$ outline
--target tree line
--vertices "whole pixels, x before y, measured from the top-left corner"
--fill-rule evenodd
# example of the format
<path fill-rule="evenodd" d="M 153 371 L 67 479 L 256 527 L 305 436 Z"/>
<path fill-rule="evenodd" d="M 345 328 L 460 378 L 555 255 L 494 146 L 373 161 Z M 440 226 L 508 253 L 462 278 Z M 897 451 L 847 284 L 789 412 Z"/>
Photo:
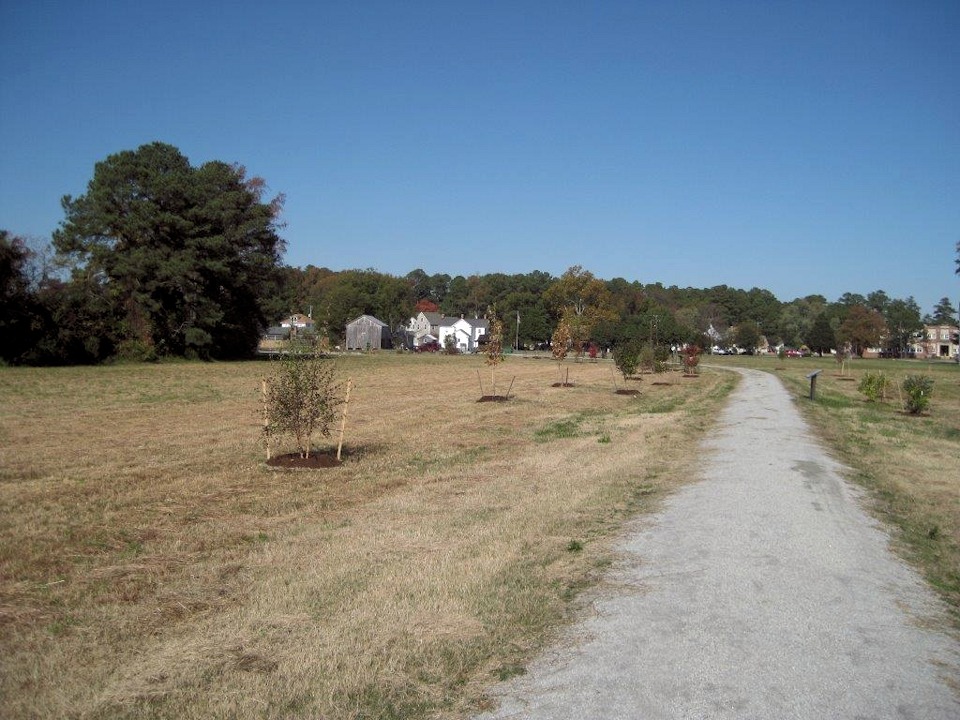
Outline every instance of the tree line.
<path fill-rule="evenodd" d="M 93 364 L 114 359 L 149 360 L 164 357 L 223 359 L 250 357 L 264 328 L 293 312 L 310 312 L 318 330 L 332 345 L 341 343 L 347 322 L 363 314 L 375 315 L 398 333 L 419 310 L 472 317 L 494 312 L 503 322 L 506 344 L 526 348 L 546 345 L 561 322 L 575 341 L 609 349 L 630 341 L 654 346 L 687 344 L 755 347 L 762 337 L 772 344 L 826 352 L 845 344 L 857 352 L 882 345 L 891 355 L 902 355 L 925 323 L 957 323 L 954 308 L 946 296 L 925 316 L 913 298 L 892 298 L 880 289 L 865 296 L 848 292 L 832 302 L 817 294 L 782 302 L 766 289 L 741 290 L 723 285 L 701 289 L 600 278 L 576 265 L 558 277 L 545 273 L 461 275 L 429 274 L 419 267 L 400 277 L 372 269 L 333 270 L 319 266 L 293 267 L 281 264 L 284 243 L 279 234 L 283 196 L 266 199 L 263 179 L 247 177 L 243 167 L 214 161 L 194 168 L 176 147 L 156 142 L 110 156 L 96 165 L 85 195 L 61 199 L 65 216 L 48 244 L 37 245 L 0 230 L 0 361 L 25 364 Z"/>
<path fill-rule="evenodd" d="M 312 314 L 320 333 L 337 342 L 347 322 L 362 314 L 372 314 L 399 331 L 419 308 L 451 315 L 482 316 L 492 309 L 503 322 L 508 344 L 528 348 L 548 343 L 558 323 L 565 319 L 572 327 L 572 334 L 608 349 L 626 341 L 639 340 L 652 345 L 680 345 L 757 347 L 763 337 L 769 344 L 826 352 L 846 344 L 857 354 L 868 348 L 880 348 L 894 355 L 903 355 L 924 324 L 956 324 L 956 314 L 949 298 L 944 297 L 925 315 L 914 298 L 893 298 L 881 289 L 865 295 L 847 292 L 832 302 L 818 294 L 783 302 L 763 288 L 744 290 L 722 285 L 704 289 L 672 287 L 617 278 L 603 281 L 577 265 L 558 277 L 541 271 L 510 275 L 498 273 L 466 276 L 430 275 L 420 268 L 400 277 L 370 269 L 339 271 L 311 266 L 304 268 L 285 268 L 281 299 L 274 304 Z"/>

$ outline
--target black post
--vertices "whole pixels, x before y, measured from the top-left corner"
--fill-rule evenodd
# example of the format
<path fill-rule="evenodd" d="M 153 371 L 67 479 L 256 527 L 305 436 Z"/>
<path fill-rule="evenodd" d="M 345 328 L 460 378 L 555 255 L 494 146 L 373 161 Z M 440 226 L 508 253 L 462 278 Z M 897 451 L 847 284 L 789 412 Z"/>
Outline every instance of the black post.
<path fill-rule="evenodd" d="M 817 370 L 807 375 L 807 378 L 810 379 L 810 391 L 809 396 L 810 400 L 815 400 L 816 390 L 816 384 L 818 375 L 823 371 Z"/>

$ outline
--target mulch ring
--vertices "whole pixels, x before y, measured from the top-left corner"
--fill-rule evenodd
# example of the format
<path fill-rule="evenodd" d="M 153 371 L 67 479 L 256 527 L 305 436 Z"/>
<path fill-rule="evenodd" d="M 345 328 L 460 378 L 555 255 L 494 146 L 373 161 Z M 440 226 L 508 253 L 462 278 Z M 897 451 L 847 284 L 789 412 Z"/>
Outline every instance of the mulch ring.
<path fill-rule="evenodd" d="M 266 463 L 269 467 L 277 469 L 326 469 L 339 467 L 343 461 L 337 460 L 335 452 L 312 452 L 308 458 L 301 457 L 299 453 L 292 453 L 276 456 L 266 461 Z"/>
<path fill-rule="evenodd" d="M 620 395 L 632 396 L 636 396 L 641 394 L 639 390 L 635 389 L 623 388 L 618 388 L 615 392 L 615 394 Z"/>
<path fill-rule="evenodd" d="M 575 387 L 575 383 L 565 382 L 558 382 L 553 384 L 550 386 L 555 388 L 562 387 L 567 388 L 571 387 Z"/>
<path fill-rule="evenodd" d="M 476 402 L 505 402 L 509 400 L 508 396 L 500 395 L 484 395 Z"/>

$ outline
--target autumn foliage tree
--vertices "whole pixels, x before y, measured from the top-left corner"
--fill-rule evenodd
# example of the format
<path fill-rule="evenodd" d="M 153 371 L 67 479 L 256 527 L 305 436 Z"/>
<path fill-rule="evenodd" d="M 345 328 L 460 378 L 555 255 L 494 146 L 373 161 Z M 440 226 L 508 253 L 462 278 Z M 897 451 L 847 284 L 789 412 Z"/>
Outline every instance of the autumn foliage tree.
<path fill-rule="evenodd" d="M 504 361 L 503 348 L 503 343 L 504 325 L 495 312 L 491 310 L 488 314 L 489 324 L 488 339 L 486 351 L 486 363 L 491 369 L 491 382 L 493 389 L 493 394 L 496 395 L 496 381 L 495 374 L 496 368 Z"/>
<path fill-rule="evenodd" d="M 682 358 L 685 375 L 699 375 L 699 365 L 701 353 L 700 347 L 695 345 L 688 345 L 683 349 Z"/>
<path fill-rule="evenodd" d="M 578 265 L 568 269 L 544 294 L 544 300 L 553 313 L 562 320 L 570 334 L 568 342 L 572 342 L 580 358 L 595 328 L 600 322 L 616 320 L 618 316 L 614 304 L 612 295 L 604 282 L 598 279 Z"/>
<path fill-rule="evenodd" d="M 565 319 L 561 319 L 556 328 L 553 334 L 551 343 L 553 358 L 558 362 L 558 372 L 560 373 L 561 381 L 563 381 L 562 364 L 568 353 L 571 336 L 570 329 Z"/>
<path fill-rule="evenodd" d="M 414 313 L 435 313 L 439 312 L 439 306 L 431 300 L 424 298 L 417 302 L 414 308 Z"/>
<path fill-rule="evenodd" d="M 887 329 L 883 316 L 876 310 L 860 305 L 854 305 L 849 310 L 845 319 L 839 328 L 838 335 L 842 341 L 850 344 L 852 350 L 858 357 L 862 357 L 866 349 L 878 346 Z"/>

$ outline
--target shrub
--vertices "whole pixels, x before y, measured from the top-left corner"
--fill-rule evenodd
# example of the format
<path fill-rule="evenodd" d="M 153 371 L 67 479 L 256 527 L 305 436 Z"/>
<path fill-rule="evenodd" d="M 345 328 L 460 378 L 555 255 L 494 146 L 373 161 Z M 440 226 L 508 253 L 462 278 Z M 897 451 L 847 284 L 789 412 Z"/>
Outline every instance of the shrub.
<path fill-rule="evenodd" d="M 491 382 L 493 389 L 493 394 L 496 395 L 495 369 L 504 361 L 503 348 L 503 339 L 504 329 L 503 324 L 494 311 L 491 309 L 488 314 L 490 318 L 489 325 L 489 332 L 486 353 L 486 363 L 491 369 Z"/>
<path fill-rule="evenodd" d="M 654 373 L 663 373 L 666 369 L 670 354 L 669 349 L 663 346 L 653 347 L 645 344 L 639 352 L 639 365 L 643 368 Z"/>
<path fill-rule="evenodd" d="M 891 381 L 881 372 L 867 372 L 861 380 L 858 386 L 858 391 L 865 395 L 869 401 L 873 402 L 882 401 L 886 401 L 891 385 Z"/>
<path fill-rule="evenodd" d="M 333 361 L 322 357 L 319 353 L 294 349 L 277 361 L 277 368 L 272 377 L 268 378 L 264 409 L 266 421 L 265 432 L 293 435 L 301 457 L 306 458 L 310 455 L 312 438 L 316 433 L 329 438 L 338 406 L 342 403 L 341 385 L 337 380 Z"/>
<path fill-rule="evenodd" d="M 137 339 L 128 339 L 121 342 L 117 349 L 117 358 L 122 361 L 133 362 L 157 362 L 159 358 L 155 348 L 153 344 Z"/>
<path fill-rule="evenodd" d="M 701 349 L 695 345 L 687 345 L 683 351 L 683 360 L 684 370 L 687 374 L 694 375 L 699 373 L 699 365 Z"/>
<path fill-rule="evenodd" d="M 846 365 L 850 358 L 851 352 L 848 344 L 844 344 L 836 349 L 835 358 L 836 361 L 839 366 L 841 376 L 846 375 Z"/>
<path fill-rule="evenodd" d="M 553 334 L 551 343 L 552 349 L 552 354 L 555 360 L 562 362 L 567 355 L 571 338 L 571 331 L 569 326 L 565 320 L 561 320 L 558 324 Z"/>
<path fill-rule="evenodd" d="M 566 320 L 562 319 L 556 328 L 551 341 L 553 358 L 558 362 L 558 371 L 563 382 L 562 364 L 566 357 L 571 339 L 571 330 Z"/>
<path fill-rule="evenodd" d="M 924 375 L 909 375 L 904 380 L 902 386 L 906 397 L 904 401 L 905 409 L 912 414 L 920 414 L 927 408 L 933 388 L 933 379 Z"/>
<path fill-rule="evenodd" d="M 664 346 L 658 346 L 654 347 L 647 345 L 641 349 L 639 356 L 641 367 L 658 374 L 666 371 L 667 367 L 667 363 L 670 357 L 670 352 L 668 348 Z"/>
<path fill-rule="evenodd" d="M 623 344 L 616 346 L 613 351 L 613 357 L 614 363 L 625 379 L 635 374 L 640 363 L 640 350 L 635 342 L 627 342 Z"/>

